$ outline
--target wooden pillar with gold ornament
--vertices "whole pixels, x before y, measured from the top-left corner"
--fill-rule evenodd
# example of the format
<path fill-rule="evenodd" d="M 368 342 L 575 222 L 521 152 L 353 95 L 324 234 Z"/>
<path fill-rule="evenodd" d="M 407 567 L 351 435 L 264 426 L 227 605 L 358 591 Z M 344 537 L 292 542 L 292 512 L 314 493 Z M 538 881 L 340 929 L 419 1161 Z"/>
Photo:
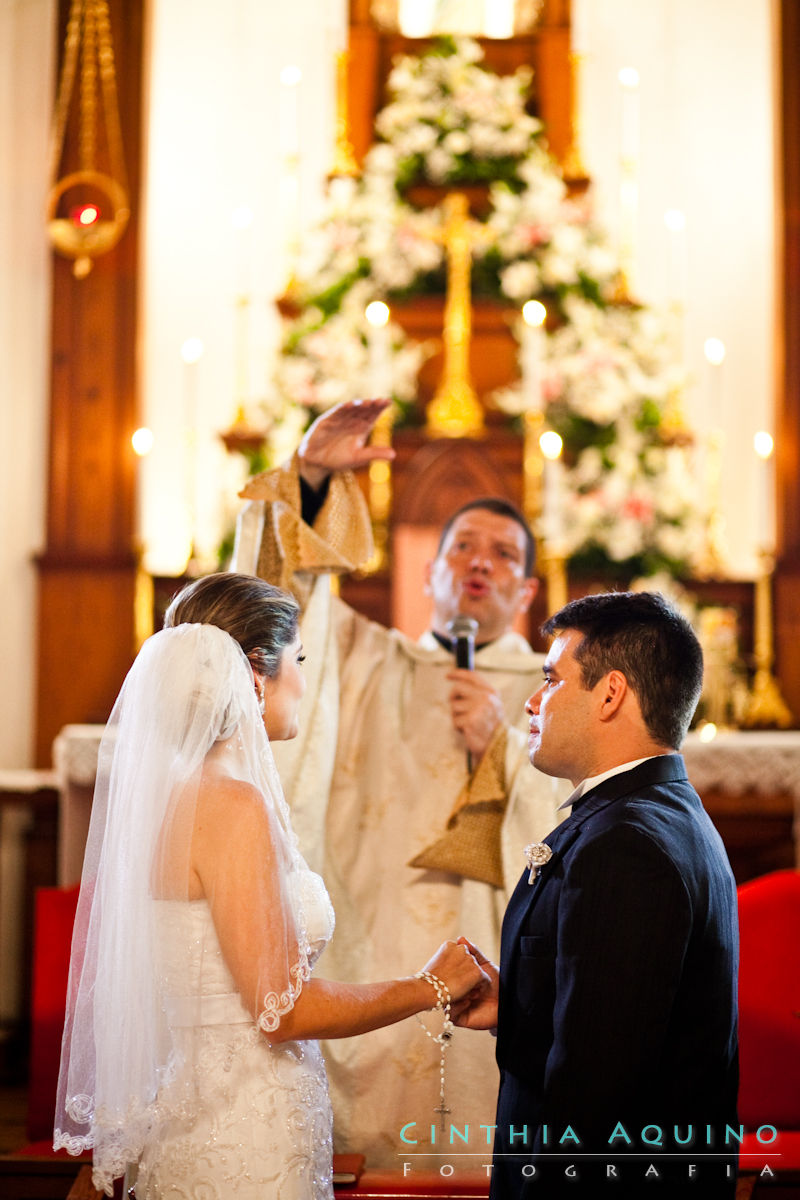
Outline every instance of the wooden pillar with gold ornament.
<path fill-rule="evenodd" d="M 55 113 L 63 122 L 63 152 L 56 166 L 62 180 L 81 166 L 87 131 L 80 121 L 94 102 L 97 116 L 95 166 L 101 175 L 114 178 L 108 147 L 115 134 L 105 128 L 110 64 L 114 77 L 130 214 L 117 242 L 90 262 L 91 269 L 80 278 L 62 249 L 53 256 L 49 454 L 46 543 L 38 562 L 38 608 L 36 760 L 41 767 L 50 763 L 53 739 L 64 724 L 105 721 L 134 654 L 137 563 L 134 528 L 136 458 L 130 440 L 137 423 L 136 330 L 138 248 L 137 244 L 144 0 L 60 0 L 58 8 L 59 77 L 71 49 L 67 43 L 85 28 L 85 10 L 91 5 L 95 32 L 104 47 L 101 61 L 78 72 L 85 102 Z M 110 185 L 97 187 L 89 177 L 77 181 L 77 191 L 65 187 L 56 199 L 70 220 L 70 200 L 79 213 L 87 205 L 97 205 L 99 222 L 115 219 L 119 195 Z"/>

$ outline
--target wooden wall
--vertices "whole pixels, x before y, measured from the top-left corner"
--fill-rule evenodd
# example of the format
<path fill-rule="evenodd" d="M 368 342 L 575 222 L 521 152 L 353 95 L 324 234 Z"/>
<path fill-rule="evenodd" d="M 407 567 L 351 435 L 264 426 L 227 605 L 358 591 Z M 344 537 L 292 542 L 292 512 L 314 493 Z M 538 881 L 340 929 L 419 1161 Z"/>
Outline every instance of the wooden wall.
<path fill-rule="evenodd" d="M 116 248 L 98 259 L 86 279 L 75 279 L 71 261 L 53 253 L 50 408 L 46 545 L 39 560 L 36 760 L 39 765 L 50 765 L 52 740 L 64 723 L 104 721 L 133 657 L 136 560 L 134 545 L 135 460 L 129 439 L 137 424 L 136 324 L 144 0 L 109 0 L 117 74 L 123 142 L 131 197 L 131 221 Z M 77 83 L 67 133 L 62 171 L 77 169 Z M 59 0 L 58 61 L 60 73 L 69 3 Z"/>
<path fill-rule="evenodd" d="M 774 32 L 781 67 L 777 105 L 781 126 L 776 144 L 782 176 L 779 187 L 778 244 L 783 243 L 782 261 L 779 266 L 779 305 L 782 309 L 776 334 L 779 388 L 776 418 L 778 545 L 779 552 L 775 592 L 776 616 L 776 667 L 785 698 L 796 716 L 800 720 L 800 157 L 796 151 L 800 141 L 800 5 L 794 0 L 780 0 L 780 27 Z"/>

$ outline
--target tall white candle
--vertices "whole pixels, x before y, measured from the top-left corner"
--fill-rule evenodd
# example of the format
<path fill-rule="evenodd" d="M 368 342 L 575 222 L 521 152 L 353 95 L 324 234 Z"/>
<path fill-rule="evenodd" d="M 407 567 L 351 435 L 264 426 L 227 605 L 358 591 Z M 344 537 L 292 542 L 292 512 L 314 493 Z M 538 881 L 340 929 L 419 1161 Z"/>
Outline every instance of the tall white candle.
<path fill-rule="evenodd" d="M 560 549 L 564 540 L 563 483 L 563 464 L 561 458 L 563 443 L 561 437 L 553 431 L 546 431 L 540 437 L 540 446 L 544 459 L 543 483 L 544 487 L 542 521 L 542 531 L 545 542 L 549 549 Z"/>
<path fill-rule="evenodd" d="M 710 423 L 713 429 L 718 430 L 722 428 L 724 415 L 723 366 L 726 355 L 726 346 L 718 337 L 707 338 L 704 344 L 704 354 L 709 366 L 709 377 L 708 400 Z"/>
<path fill-rule="evenodd" d="M 683 364 L 686 358 L 685 337 L 685 319 L 688 290 L 687 284 L 686 221 L 684 213 L 677 209 L 670 209 L 664 212 L 664 221 L 667 232 L 666 296 L 670 313 L 671 335 L 675 355 L 679 364 Z"/>
<path fill-rule="evenodd" d="M 594 0 L 572 0 L 570 15 L 570 29 L 571 51 L 573 55 L 578 56 L 586 55 L 590 49 L 589 21 L 590 17 L 590 6 Z"/>
<path fill-rule="evenodd" d="M 302 80 L 302 72 L 298 66 L 291 64 L 283 67 L 280 74 L 279 130 L 281 152 L 285 158 L 295 158 L 299 153 L 300 142 L 299 131 L 299 86 Z"/>
<path fill-rule="evenodd" d="M 531 300 L 524 305 L 522 311 L 523 319 L 521 357 L 521 373 L 524 411 L 537 412 L 543 410 L 544 402 L 542 388 L 542 367 L 544 343 L 544 333 L 543 326 L 547 315 L 545 306 L 538 301 Z"/>
<path fill-rule="evenodd" d="M 388 306 L 381 301 L 373 301 L 366 308 L 368 355 L 366 387 L 370 398 L 391 398 L 392 392 L 391 333 L 388 325 L 390 314 Z"/>
<path fill-rule="evenodd" d="M 279 134 L 282 163 L 279 191 L 286 257 L 285 276 L 290 284 L 293 277 L 299 252 L 300 234 L 300 209 L 301 205 L 300 180 L 299 94 L 302 75 L 300 68 L 294 65 L 286 65 L 280 73 Z"/>
<path fill-rule="evenodd" d="M 622 91 L 621 153 L 623 160 L 631 160 L 637 158 L 639 145 L 639 74 L 635 67 L 623 67 L 618 74 L 618 78 Z"/>
<path fill-rule="evenodd" d="M 773 505 L 773 454 L 774 444 L 772 436 L 767 431 L 758 431 L 754 437 L 754 447 L 757 458 L 758 477 L 757 484 L 757 550 L 770 553 L 774 550 L 775 544 Z"/>
<path fill-rule="evenodd" d="M 620 202 L 619 249 L 622 273 L 629 287 L 633 287 L 636 250 L 638 215 L 638 175 L 637 164 L 639 141 L 639 73 L 634 67 L 626 67 L 619 71 L 618 78 L 622 89 L 621 102 L 622 117 L 620 139 L 620 179 L 619 198 Z"/>
<path fill-rule="evenodd" d="M 253 250 L 253 240 L 252 231 L 254 220 L 254 212 L 249 205 L 243 203 L 236 206 L 231 213 L 231 223 L 234 233 L 235 287 L 237 297 L 249 296 L 251 292 L 251 281 Z"/>
<path fill-rule="evenodd" d="M 664 214 L 664 220 L 668 233 L 667 298 L 670 304 L 684 307 L 686 301 L 687 287 L 686 222 L 684 213 L 677 209 L 669 209 Z"/>
<path fill-rule="evenodd" d="M 330 40 L 331 47 L 334 55 L 348 49 L 348 11 L 349 7 L 348 0 L 327 0 L 326 9 L 326 24 Z"/>

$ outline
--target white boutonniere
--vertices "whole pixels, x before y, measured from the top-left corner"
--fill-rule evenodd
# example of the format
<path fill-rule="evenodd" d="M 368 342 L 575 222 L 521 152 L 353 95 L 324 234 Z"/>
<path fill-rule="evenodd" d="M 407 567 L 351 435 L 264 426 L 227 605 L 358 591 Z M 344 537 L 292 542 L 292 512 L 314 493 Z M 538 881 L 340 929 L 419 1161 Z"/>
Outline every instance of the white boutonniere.
<path fill-rule="evenodd" d="M 540 870 L 545 864 L 549 862 L 552 856 L 552 850 L 550 846 L 545 843 L 537 842 L 526 846 L 524 851 L 526 862 L 530 870 L 528 881 L 529 885 L 533 884 Z"/>

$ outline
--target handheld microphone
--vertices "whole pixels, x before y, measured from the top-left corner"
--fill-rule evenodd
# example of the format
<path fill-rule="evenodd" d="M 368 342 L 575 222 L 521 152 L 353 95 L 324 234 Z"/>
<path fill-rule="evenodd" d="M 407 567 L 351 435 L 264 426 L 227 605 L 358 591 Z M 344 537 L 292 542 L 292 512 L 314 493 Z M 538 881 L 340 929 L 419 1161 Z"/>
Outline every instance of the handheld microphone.
<path fill-rule="evenodd" d="M 446 627 L 454 645 L 456 666 L 461 669 L 474 670 L 474 661 L 475 639 L 478 629 L 478 622 L 474 619 L 459 613 Z M 473 764 L 471 752 L 467 750 L 467 770 L 471 776 Z"/>
<path fill-rule="evenodd" d="M 447 624 L 447 630 L 454 644 L 456 666 L 461 669 L 474 670 L 474 661 L 475 639 L 478 629 L 478 623 L 475 619 L 459 614 Z"/>

